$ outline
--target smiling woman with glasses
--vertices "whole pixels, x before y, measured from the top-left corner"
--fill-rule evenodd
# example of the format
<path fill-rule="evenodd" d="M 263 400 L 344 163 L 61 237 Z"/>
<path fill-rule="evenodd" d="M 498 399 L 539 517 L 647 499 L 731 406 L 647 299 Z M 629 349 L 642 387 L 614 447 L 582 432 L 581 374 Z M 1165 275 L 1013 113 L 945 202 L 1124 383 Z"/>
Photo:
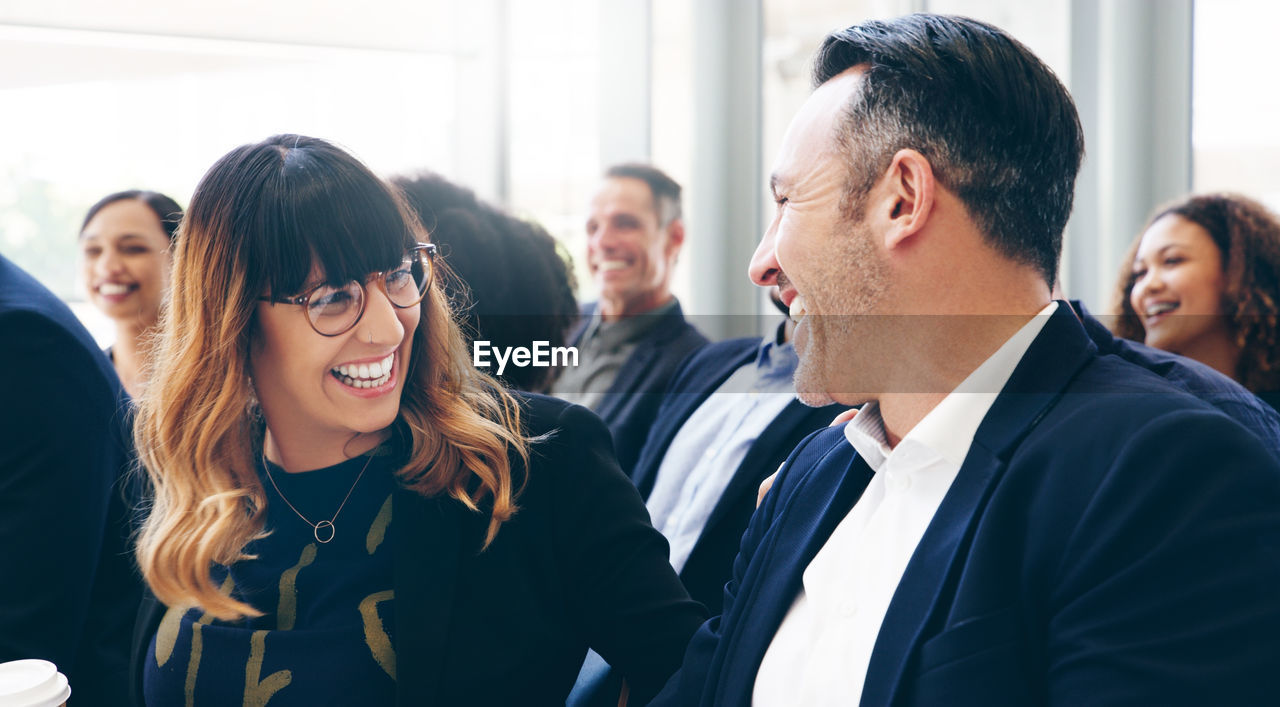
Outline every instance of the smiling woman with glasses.
<path fill-rule="evenodd" d="M 134 634 L 135 704 L 494 704 L 562 704 L 588 646 L 614 662 L 641 700 L 657 691 L 681 661 L 684 645 L 703 617 L 669 566 L 664 538 L 651 528 L 640 496 L 616 466 L 606 428 L 589 411 L 545 397 L 512 395 L 473 367 L 438 280 L 450 275 L 401 195 L 345 152 L 322 140 L 287 134 L 235 149 L 211 168 L 196 189 L 176 245 L 171 299 L 163 315 L 152 382 L 139 403 L 136 443 L 155 492 L 138 541 L 137 558 L 150 590 Z"/>
<path fill-rule="evenodd" d="M 259 297 L 260 301 L 299 305 L 303 307 L 310 323 L 317 333 L 331 337 L 344 333 L 357 324 L 364 311 L 366 287 L 364 282 L 352 280 L 336 285 L 322 283 L 308 289 L 307 294 L 290 297 Z M 419 243 L 405 255 L 401 263 L 392 270 L 374 273 L 369 280 L 382 282 L 383 290 L 391 304 L 397 308 L 406 309 L 418 305 L 425 296 L 434 274 L 434 261 L 437 250 L 433 244 Z"/>

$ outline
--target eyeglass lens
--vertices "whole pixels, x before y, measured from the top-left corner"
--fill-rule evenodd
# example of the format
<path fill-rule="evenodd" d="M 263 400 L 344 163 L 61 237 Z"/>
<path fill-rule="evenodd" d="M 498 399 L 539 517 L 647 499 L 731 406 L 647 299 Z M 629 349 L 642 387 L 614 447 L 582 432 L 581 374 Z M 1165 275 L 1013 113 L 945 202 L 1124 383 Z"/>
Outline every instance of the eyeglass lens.
<path fill-rule="evenodd" d="M 312 292 L 307 302 L 307 314 L 316 331 L 323 334 L 334 335 L 342 333 L 356 324 L 363 312 L 365 285 L 353 280 L 339 287 L 323 285 Z M 385 272 L 382 277 L 387 295 L 392 304 L 401 308 L 407 308 L 420 302 L 431 281 L 432 271 L 430 260 L 425 252 L 415 251 L 405 257 L 399 268 Z"/>

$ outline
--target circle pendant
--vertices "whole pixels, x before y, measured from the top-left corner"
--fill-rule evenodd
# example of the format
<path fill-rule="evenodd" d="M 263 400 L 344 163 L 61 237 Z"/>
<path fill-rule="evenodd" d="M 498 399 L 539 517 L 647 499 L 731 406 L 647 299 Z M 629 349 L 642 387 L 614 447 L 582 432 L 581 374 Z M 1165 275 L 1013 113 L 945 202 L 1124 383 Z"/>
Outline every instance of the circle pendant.
<path fill-rule="evenodd" d="M 316 541 L 322 544 L 326 544 L 333 540 L 336 533 L 335 527 L 332 522 L 325 520 L 314 525 L 314 534 Z"/>

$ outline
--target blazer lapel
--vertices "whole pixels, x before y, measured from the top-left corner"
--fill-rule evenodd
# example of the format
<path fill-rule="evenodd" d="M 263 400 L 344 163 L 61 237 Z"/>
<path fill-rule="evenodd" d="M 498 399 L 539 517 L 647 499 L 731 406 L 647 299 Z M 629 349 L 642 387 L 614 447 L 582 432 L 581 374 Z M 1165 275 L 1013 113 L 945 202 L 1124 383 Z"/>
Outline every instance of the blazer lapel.
<path fill-rule="evenodd" d="M 402 488 L 393 495 L 392 530 L 394 541 L 394 573 L 397 668 L 397 705 L 417 705 L 433 703 L 440 684 L 457 576 L 461 561 L 462 527 L 461 506 L 446 497 L 426 498 Z"/>
<path fill-rule="evenodd" d="M 649 363 L 660 356 L 669 342 L 680 334 L 685 324 L 681 308 L 677 300 L 672 310 L 661 315 L 643 314 L 638 316 L 650 317 L 655 316 L 659 319 L 652 324 L 639 341 L 637 347 L 624 363 L 607 394 L 617 399 L 637 394 L 662 394 L 664 390 L 651 390 L 643 389 L 649 375 Z"/>
<path fill-rule="evenodd" d="M 949 598 L 964 567 L 964 560 L 978 519 L 1018 445 L 1050 409 L 1068 383 L 1096 351 L 1071 309 L 1062 301 L 1015 370 L 1010 379 L 980 425 L 964 463 L 909 562 L 888 609 L 869 664 L 861 700 L 862 705 L 888 705 L 898 696 L 912 653 L 920 646 L 930 625 L 948 610 Z"/>
<path fill-rule="evenodd" d="M 741 366 L 750 362 L 755 354 L 754 346 L 740 355 L 721 362 L 714 371 L 707 371 L 698 376 L 706 385 L 688 392 L 677 390 L 668 392 L 678 401 L 674 410 L 666 410 L 670 415 L 656 421 L 659 436 L 651 438 L 645 442 L 646 452 L 650 447 L 663 451 L 661 455 L 641 456 L 646 463 L 637 466 L 633 480 L 642 495 L 646 500 L 651 492 L 666 452 L 683 425 L 704 402 Z"/>
<path fill-rule="evenodd" d="M 732 611 L 736 618 L 721 625 L 735 626 L 735 631 L 721 639 L 728 642 L 722 650 L 726 657 L 716 692 L 716 704 L 749 704 L 752 687 L 764 654 L 802 586 L 802 573 L 865 489 L 872 476 L 872 471 L 847 443 L 840 439 L 816 464 L 818 468 L 799 481 L 801 485 L 778 513 L 771 525 L 777 532 L 765 536 L 742 583 Z M 804 463 L 805 448 L 792 464 L 799 469 L 814 465 Z M 797 521 L 789 524 L 786 517 L 796 513 Z"/>
<path fill-rule="evenodd" d="M 641 461 L 635 469 L 633 481 L 646 501 L 652 491 L 665 454 L 680 429 L 693 413 L 709 397 L 711 390 L 691 394 L 677 394 L 674 409 L 664 410 L 667 414 L 658 418 L 655 422 L 655 431 L 658 436 L 651 436 L 645 443 L 645 447 L 641 453 Z M 653 450 L 662 450 L 662 454 L 656 454 Z"/>
<path fill-rule="evenodd" d="M 778 467 L 769 468 L 769 462 L 776 456 L 772 453 L 785 443 L 786 437 L 795 433 L 797 428 L 803 426 L 808 427 L 806 434 L 820 428 L 820 424 L 812 418 L 824 416 L 830 408 L 828 422 L 835 417 L 838 406 L 830 406 L 816 409 L 807 407 L 797 399 L 789 402 L 780 414 L 769 424 L 752 445 L 708 518 L 703 533 L 716 525 L 735 504 L 739 502 L 743 493 L 754 497 L 760 483 L 769 475 L 777 471 Z M 790 455 L 791 449 L 786 449 L 783 459 Z"/>
<path fill-rule="evenodd" d="M 645 340 L 640 342 L 618 371 L 617 375 L 604 396 L 596 412 L 609 426 L 617 422 L 614 418 L 624 409 L 635 402 L 633 396 L 640 394 L 651 394 L 655 392 L 639 390 L 649 371 L 650 362 L 660 353 L 657 347 L 651 340 Z"/>
<path fill-rule="evenodd" d="M 861 701 L 862 705 L 890 705 L 904 677 L 907 664 L 946 588 L 953 585 L 955 576 L 964 565 L 959 560 L 961 547 L 966 547 L 979 506 L 984 505 L 989 491 L 1005 466 L 984 449 L 971 448 L 961 469 L 912 557 L 887 610 L 867 670 Z"/>
<path fill-rule="evenodd" d="M 580 307 L 578 319 L 574 324 L 568 340 L 572 346 L 576 346 L 580 343 L 591 320 L 594 314 L 596 307 L 595 303 L 586 303 Z"/>

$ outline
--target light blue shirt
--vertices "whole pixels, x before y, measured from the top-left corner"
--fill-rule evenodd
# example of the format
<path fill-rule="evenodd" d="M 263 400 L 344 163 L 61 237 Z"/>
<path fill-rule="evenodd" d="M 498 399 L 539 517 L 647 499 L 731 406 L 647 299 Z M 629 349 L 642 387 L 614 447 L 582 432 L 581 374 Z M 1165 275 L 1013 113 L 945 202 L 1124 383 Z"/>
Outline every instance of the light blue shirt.
<path fill-rule="evenodd" d="M 660 465 L 653 489 L 646 504 L 654 524 L 671 544 L 671 564 L 677 572 L 681 571 L 714 508 L 755 440 L 795 397 L 793 380 L 798 358 L 790 342 L 778 346 L 770 336 L 762 343 L 754 363 L 740 367 L 694 411 L 673 439 Z"/>

